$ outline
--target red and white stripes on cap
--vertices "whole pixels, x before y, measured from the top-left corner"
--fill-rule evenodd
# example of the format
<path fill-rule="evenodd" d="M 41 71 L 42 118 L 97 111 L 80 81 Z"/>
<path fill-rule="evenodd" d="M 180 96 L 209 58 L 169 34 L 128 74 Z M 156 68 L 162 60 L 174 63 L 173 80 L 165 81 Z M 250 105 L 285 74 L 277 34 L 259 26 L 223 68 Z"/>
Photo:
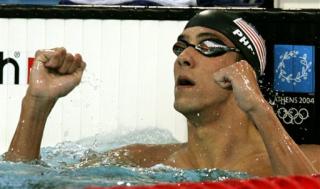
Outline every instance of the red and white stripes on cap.
<path fill-rule="evenodd" d="M 263 73 L 265 69 L 266 65 L 266 48 L 264 40 L 256 31 L 254 28 L 241 18 L 238 18 L 234 20 L 234 22 L 246 35 L 249 38 L 253 45 L 259 60 L 260 66 L 260 72 Z"/>

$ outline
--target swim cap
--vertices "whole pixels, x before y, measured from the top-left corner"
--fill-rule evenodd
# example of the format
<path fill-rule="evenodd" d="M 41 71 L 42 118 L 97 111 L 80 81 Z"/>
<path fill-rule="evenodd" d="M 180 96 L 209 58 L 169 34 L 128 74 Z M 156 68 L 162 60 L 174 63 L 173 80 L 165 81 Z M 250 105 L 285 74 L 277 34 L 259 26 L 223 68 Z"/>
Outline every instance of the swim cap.
<path fill-rule="evenodd" d="M 192 18 L 189 21 L 185 27 L 185 29 L 188 28 L 198 26 L 204 27 L 216 30 L 220 32 L 225 35 L 228 39 L 232 41 L 249 63 L 253 67 L 257 74 L 257 75 L 261 75 L 264 71 L 266 64 L 266 49 L 264 40 L 257 32 L 253 27 L 240 17 L 233 13 L 229 13 L 217 10 L 206 10 L 197 14 Z"/>

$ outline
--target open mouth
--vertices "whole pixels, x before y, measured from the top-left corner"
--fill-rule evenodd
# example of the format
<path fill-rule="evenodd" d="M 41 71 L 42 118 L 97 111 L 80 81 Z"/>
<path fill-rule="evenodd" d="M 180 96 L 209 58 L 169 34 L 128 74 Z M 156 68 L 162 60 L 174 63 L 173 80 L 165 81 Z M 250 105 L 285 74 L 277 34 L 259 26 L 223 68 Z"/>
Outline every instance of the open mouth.
<path fill-rule="evenodd" d="M 176 85 L 179 86 L 186 87 L 190 87 L 195 85 L 195 82 L 187 77 L 183 76 L 179 76 L 176 82 Z"/>

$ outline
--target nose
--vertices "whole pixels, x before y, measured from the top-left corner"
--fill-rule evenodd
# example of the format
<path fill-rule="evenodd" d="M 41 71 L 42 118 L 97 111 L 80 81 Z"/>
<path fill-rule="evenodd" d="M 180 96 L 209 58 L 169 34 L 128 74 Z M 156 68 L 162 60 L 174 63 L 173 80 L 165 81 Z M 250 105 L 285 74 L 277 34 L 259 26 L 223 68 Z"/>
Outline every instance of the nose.
<path fill-rule="evenodd" d="M 189 47 L 185 49 L 184 48 L 184 52 L 183 50 L 179 56 L 178 56 L 176 61 L 179 66 L 184 67 L 188 67 L 193 68 L 195 65 L 194 57 L 195 49 L 191 48 L 193 47 Z"/>

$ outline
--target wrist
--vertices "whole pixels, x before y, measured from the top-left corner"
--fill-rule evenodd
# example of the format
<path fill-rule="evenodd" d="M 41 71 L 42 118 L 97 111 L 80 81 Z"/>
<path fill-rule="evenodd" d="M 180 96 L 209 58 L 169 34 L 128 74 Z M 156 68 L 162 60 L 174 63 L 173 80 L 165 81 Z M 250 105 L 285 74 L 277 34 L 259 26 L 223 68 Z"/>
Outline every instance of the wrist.
<path fill-rule="evenodd" d="M 260 98 L 260 99 L 256 101 L 254 106 L 246 112 L 252 118 L 254 118 L 258 116 L 266 116 L 268 114 L 274 114 L 273 108 L 272 107 L 264 98 Z"/>
<path fill-rule="evenodd" d="M 58 98 L 57 98 L 53 96 L 47 95 L 43 95 L 33 92 L 34 91 L 30 89 L 30 86 L 27 90 L 26 94 L 24 98 L 31 101 L 37 102 L 41 102 L 46 103 L 44 102 L 51 103 L 57 101 Z"/>
<path fill-rule="evenodd" d="M 41 96 L 37 96 L 32 94 L 28 92 L 27 92 L 24 98 L 23 99 L 22 103 L 23 107 L 27 107 L 36 111 L 38 110 L 40 111 L 44 111 L 47 109 L 50 113 L 50 111 L 56 102 L 57 100 L 57 98 L 47 97 Z"/>
<path fill-rule="evenodd" d="M 250 118 L 253 122 L 261 134 L 264 133 L 272 133 L 276 132 L 277 134 L 282 133 L 283 133 L 283 128 L 274 111 L 272 106 L 265 100 L 263 100 L 254 107 L 248 114 Z M 270 135 L 267 136 L 270 137 Z M 274 137 L 276 137 L 275 134 Z"/>
<path fill-rule="evenodd" d="M 251 109 L 247 111 L 247 113 L 251 119 L 255 122 L 258 122 L 262 120 L 267 121 L 271 121 L 270 119 L 276 118 L 276 116 L 271 105 L 263 98 L 260 98 Z"/>

